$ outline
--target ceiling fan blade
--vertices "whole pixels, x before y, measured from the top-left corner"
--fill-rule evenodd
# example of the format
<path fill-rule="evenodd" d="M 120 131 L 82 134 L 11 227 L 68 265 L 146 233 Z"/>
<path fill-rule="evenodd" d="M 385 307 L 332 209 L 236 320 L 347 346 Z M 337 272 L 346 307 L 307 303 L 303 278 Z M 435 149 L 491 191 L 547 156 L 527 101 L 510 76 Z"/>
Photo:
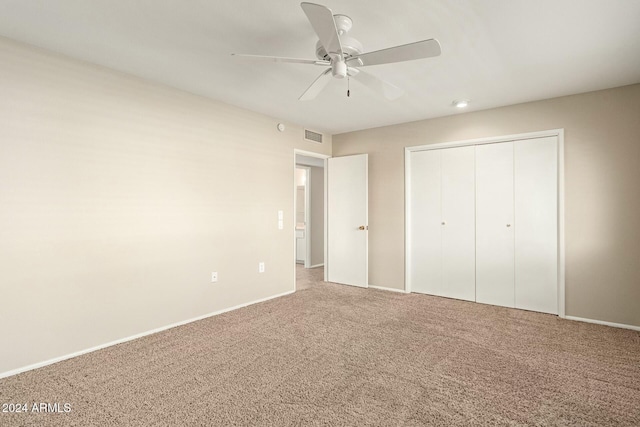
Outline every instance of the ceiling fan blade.
<path fill-rule="evenodd" d="M 332 68 L 328 68 L 313 82 L 299 98 L 300 101 L 310 100 L 314 99 L 324 88 L 332 78 L 331 69 Z"/>
<path fill-rule="evenodd" d="M 302 2 L 301 6 L 311 24 L 326 52 L 331 56 L 335 55 L 344 56 L 337 28 L 336 27 L 332 11 L 324 6 L 307 2 Z"/>
<path fill-rule="evenodd" d="M 440 43 L 435 39 L 430 39 L 417 42 L 365 53 L 351 57 L 347 62 L 351 65 L 362 66 L 376 65 L 414 60 L 438 56 L 441 52 Z M 361 65 L 356 65 L 359 61 Z"/>
<path fill-rule="evenodd" d="M 317 65 L 330 66 L 330 62 L 328 61 L 308 59 L 289 58 L 285 57 L 266 56 L 260 55 L 254 55 L 240 54 L 232 53 L 231 55 L 242 59 L 257 60 L 270 62 L 285 63 L 293 63 L 312 64 Z"/>
<path fill-rule="evenodd" d="M 404 90 L 373 75 L 360 70 L 356 70 L 359 72 L 353 74 L 353 77 L 358 81 L 374 92 L 382 94 L 389 100 L 393 100 L 397 99 L 404 94 Z"/>

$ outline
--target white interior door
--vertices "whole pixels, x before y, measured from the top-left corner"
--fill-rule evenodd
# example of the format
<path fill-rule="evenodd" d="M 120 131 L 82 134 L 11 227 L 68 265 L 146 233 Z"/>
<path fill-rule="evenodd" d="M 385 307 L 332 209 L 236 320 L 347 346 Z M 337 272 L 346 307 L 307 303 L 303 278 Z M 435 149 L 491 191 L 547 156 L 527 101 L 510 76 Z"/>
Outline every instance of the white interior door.
<path fill-rule="evenodd" d="M 441 150 L 442 182 L 442 289 L 440 295 L 452 298 L 475 301 L 475 146 L 466 146 Z"/>
<path fill-rule="evenodd" d="M 558 158 L 557 136 L 517 141 L 514 143 L 515 199 L 515 307 L 524 309 L 555 314 L 558 313 Z"/>
<path fill-rule="evenodd" d="M 363 287 L 368 287 L 368 154 L 332 158 L 328 158 L 327 181 L 327 196 L 328 256 L 327 275 L 328 281 L 338 283 Z"/>
<path fill-rule="evenodd" d="M 429 150 L 411 153 L 411 180 L 410 199 L 410 234 L 411 238 L 410 255 L 410 269 L 411 291 L 435 295 L 441 295 L 442 269 L 442 236 L 441 187 L 441 150 Z"/>
<path fill-rule="evenodd" d="M 519 224 L 514 224 L 513 142 L 490 144 L 476 146 L 476 302 L 511 307 L 515 307 L 514 278 L 514 228 Z"/>

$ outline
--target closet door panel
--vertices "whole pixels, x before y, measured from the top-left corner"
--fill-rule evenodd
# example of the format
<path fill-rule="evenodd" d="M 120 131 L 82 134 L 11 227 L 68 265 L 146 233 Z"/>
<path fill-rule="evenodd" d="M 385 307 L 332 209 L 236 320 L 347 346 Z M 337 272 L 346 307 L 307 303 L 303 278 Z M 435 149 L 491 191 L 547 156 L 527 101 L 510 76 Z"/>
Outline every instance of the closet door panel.
<path fill-rule="evenodd" d="M 440 295 L 442 278 L 441 271 L 442 254 L 441 221 L 441 154 L 439 150 L 411 152 L 411 187 L 410 191 L 411 249 L 410 271 L 411 279 L 411 291 L 436 295 Z"/>
<path fill-rule="evenodd" d="M 442 263 L 442 296 L 466 300 L 475 301 L 475 147 L 469 146 L 441 150 L 442 156 Z"/>
<path fill-rule="evenodd" d="M 548 137 L 514 142 L 515 182 L 515 302 L 517 308 L 557 314 L 558 270 L 558 255 L 557 178 L 558 174 L 557 137 Z"/>
<path fill-rule="evenodd" d="M 476 302 L 511 307 L 515 307 L 514 278 L 514 184 L 513 141 L 476 146 Z"/>

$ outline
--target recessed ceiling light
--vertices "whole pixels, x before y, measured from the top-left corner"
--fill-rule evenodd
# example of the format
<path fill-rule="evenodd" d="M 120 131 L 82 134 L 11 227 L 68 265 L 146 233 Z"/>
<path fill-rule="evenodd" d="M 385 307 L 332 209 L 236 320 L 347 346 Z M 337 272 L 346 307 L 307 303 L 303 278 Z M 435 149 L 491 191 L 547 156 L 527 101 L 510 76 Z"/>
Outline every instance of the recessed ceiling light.
<path fill-rule="evenodd" d="M 469 100 L 464 100 L 464 99 L 462 100 L 456 100 L 452 102 L 452 106 L 453 105 L 458 108 L 464 108 L 468 106 L 469 102 Z"/>

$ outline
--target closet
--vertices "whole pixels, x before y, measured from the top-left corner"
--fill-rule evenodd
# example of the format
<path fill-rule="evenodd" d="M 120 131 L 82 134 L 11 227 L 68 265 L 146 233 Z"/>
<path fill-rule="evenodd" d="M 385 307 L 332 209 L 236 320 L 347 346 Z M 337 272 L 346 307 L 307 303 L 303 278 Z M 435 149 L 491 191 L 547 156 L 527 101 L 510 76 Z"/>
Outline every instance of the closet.
<path fill-rule="evenodd" d="M 490 304 L 558 314 L 558 136 L 552 136 L 500 142 L 432 149 L 428 146 L 408 153 L 408 268 L 407 273 L 411 291 Z"/>

